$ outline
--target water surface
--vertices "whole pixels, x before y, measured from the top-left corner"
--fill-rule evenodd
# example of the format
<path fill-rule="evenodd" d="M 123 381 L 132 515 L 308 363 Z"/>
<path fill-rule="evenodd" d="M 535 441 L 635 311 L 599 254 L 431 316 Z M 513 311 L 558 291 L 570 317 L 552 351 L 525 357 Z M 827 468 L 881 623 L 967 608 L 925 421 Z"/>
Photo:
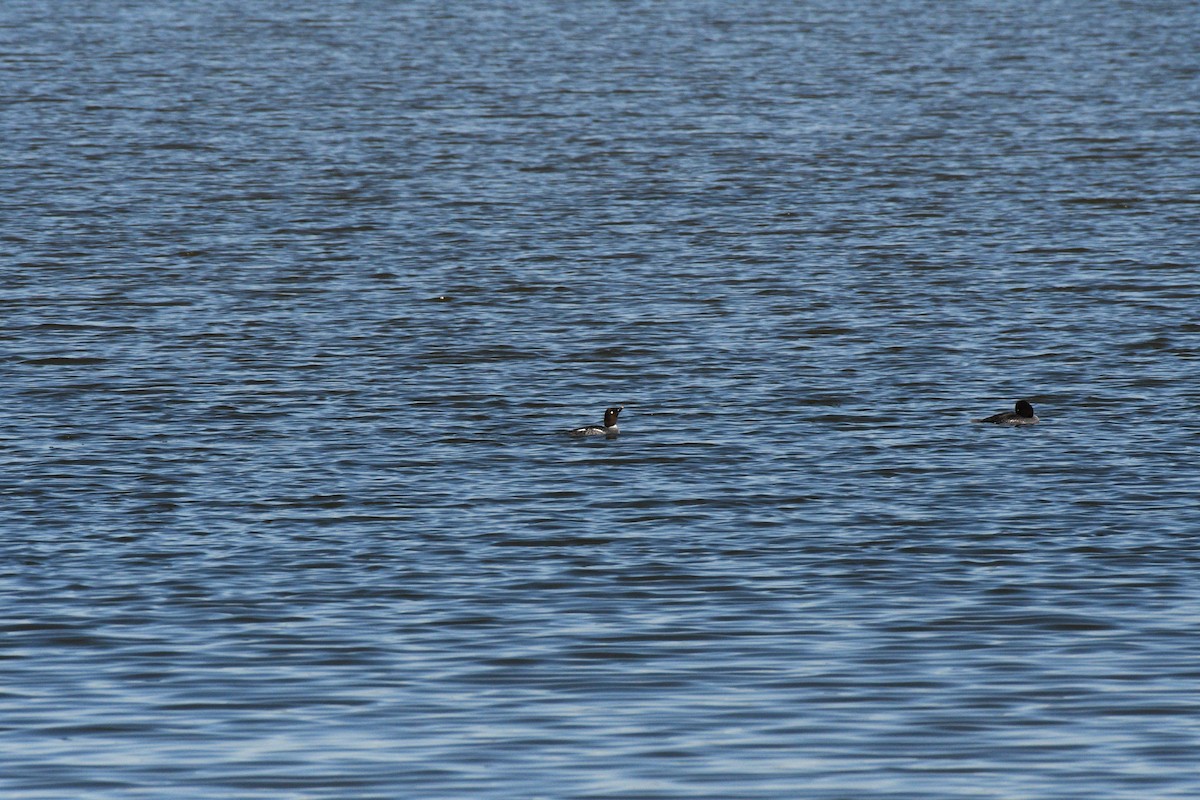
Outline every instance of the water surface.
<path fill-rule="evenodd" d="M 1196 252 L 1200 47 L 1192 9 L 1169 3 L 971 3 L 461 2 L 90 2 L 60 6 L 17 0 L 0 8 L 0 379 L 0 630 L 0 793 L 13 798 L 1168 798 L 1200 795 L 1194 762 L 1200 742 L 1200 614 Z M 621 437 L 573 440 L 560 433 L 624 403 Z M 970 424 L 1026 397 L 1044 422 L 1023 430 Z"/>

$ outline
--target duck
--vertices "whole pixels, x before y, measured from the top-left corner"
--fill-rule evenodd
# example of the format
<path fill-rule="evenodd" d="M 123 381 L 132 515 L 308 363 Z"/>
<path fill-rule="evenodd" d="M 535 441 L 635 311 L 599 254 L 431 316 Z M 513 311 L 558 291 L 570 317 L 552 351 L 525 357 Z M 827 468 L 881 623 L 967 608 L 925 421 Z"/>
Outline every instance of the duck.
<path fill-rule="evenodd" d="M 1014 412 L 1001 412 L 985 418 L 973 420 L 978 423 L 985 423 L 1011 425 L 1032 425 L 1040 421 L 1031 404 L 1026 400 L 1020 400 L 1015 403 Z"/>
<path fill-rule="evenodd" d="M 583 436 L 595 435 L 616 436 L 619 432 L 617 421 L 619 413 L 623 410 L 623 405 L 606 408 L 602 425 L 590 425 L 572 429 L 568 433 L 573 436 Z"/>

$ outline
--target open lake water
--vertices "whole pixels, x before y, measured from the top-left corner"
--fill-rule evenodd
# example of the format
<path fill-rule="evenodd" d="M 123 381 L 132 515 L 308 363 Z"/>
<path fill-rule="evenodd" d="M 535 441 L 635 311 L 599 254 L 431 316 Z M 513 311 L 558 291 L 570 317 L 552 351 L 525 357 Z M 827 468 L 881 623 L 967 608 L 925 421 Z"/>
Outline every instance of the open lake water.
<path fill-rule="evenodd" d="M 874 1 L 841 2 L 230 0 L 6 1 L 0 18 L 0 796 L 22 800 L 72 798 L 600 798 L 845 799 L 1200 798 L 1200 16 L 1191 2 Z M 970 423 L 1029 398 L 1043 423 L 1022 429 Z M 619 438 L 564 436 L 623 403 Z"/>

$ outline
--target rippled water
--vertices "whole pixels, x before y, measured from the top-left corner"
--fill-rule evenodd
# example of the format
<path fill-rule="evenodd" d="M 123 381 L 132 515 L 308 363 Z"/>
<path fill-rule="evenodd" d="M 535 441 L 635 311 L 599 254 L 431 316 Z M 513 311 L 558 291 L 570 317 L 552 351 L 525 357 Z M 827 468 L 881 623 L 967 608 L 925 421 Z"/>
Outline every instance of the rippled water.
<path fill-rule="evenodd" d="M 577 2 L 85 2 L 0 5 L 0 371 L 5 413 L 0 420 L 0 794 L 13 798 L 1193 798 L 1200 795 L 1200 570 L 1197 226 L 1200 207 L 1200 36 L 1186 3 Z M 1029 397 L 1044 422 L 1024 430 L 970 424 Z M 574 440 L 561 433 L 624 403 L 621 437 Z"/>

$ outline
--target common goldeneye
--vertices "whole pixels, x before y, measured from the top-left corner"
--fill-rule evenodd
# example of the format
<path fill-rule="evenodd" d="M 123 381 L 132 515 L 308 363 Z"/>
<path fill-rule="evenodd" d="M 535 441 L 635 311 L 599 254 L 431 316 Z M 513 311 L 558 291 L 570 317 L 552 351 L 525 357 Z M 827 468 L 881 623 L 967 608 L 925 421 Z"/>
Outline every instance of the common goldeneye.
<path fill-rule="evenodd" d="M 974 422 L 1013 425 L 1030 425 L 1038 423 L 1039 419 L 1035 413 L 1031 404 L 1025 400 L 1018 400 L 1015 405 L 1015 411 L 999 413 L 986 418 L 974 420 Z"/>
<path fill-rule="evenodd" d="M 616 406 L 607 408 L 604 415 L 604 420 L 602 425 L 592 425 L 578 428 L 568 431 L 571 436 L 603 435 L 610 436 L 617 435 L 619 431 L 617 420 L 619 413 L 623 410 L 623 406 Z"/>

